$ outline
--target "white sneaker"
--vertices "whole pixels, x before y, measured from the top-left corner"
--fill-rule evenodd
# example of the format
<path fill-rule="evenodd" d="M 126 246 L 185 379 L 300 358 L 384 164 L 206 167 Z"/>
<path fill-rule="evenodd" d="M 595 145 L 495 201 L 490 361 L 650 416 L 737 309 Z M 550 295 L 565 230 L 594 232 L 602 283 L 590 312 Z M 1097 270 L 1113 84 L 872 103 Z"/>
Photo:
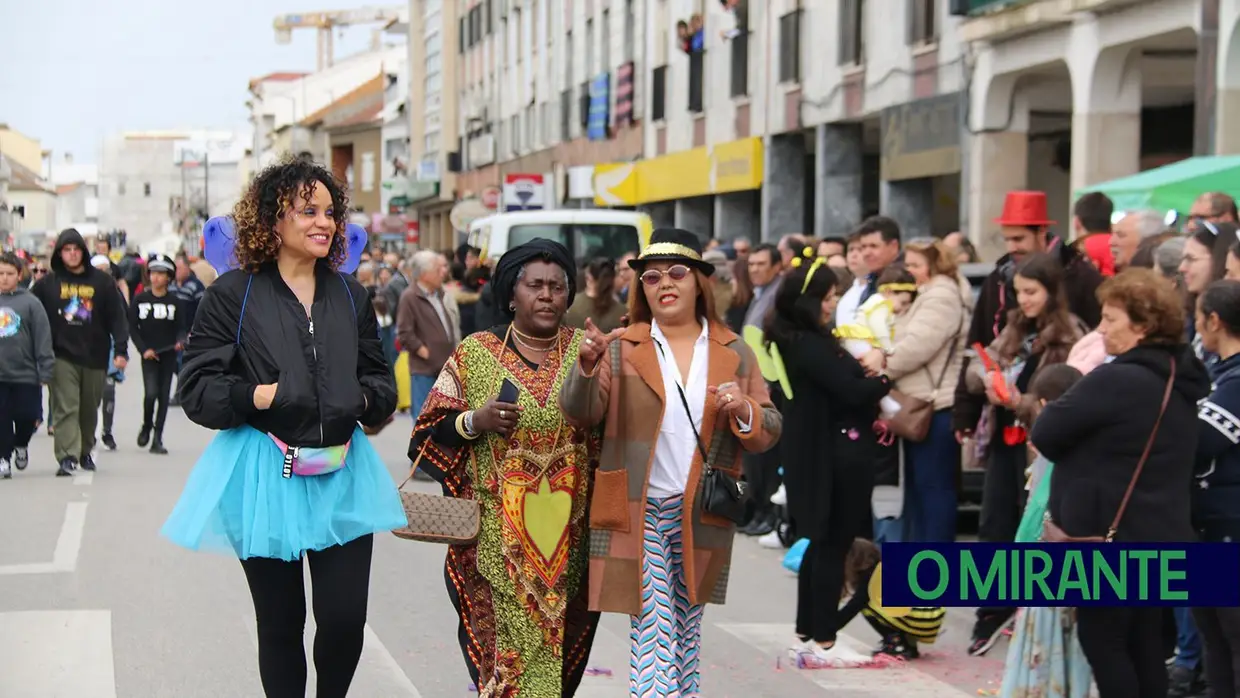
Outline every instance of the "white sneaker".
<path fill-rule="evenodd" d="M 7 459 L 0 459 L 0 478 L 7 479 L 12 479 L 12 472 L 9 460 Z"/>
<path fill-rule="evenodd" d="M 873 663 L 873 658 L 859 653 L 845 646 L 837 641 L 832 647 L 825 649 L 817 643 L 813 643 L 798 657 L 798 667 L 804 669 L 843 668 L 861 667 Z"/>
<path fill-rule="evenodd" d="M 787 651 L 788 656 L 795 662 L 799 663 L 801 655 L 808 652 L 811 653 L 815 644 L 813 640 L 800 640 L 798 639 L 796 643 L 789 647 Z"/>
<path fill-rule="evenodd" d="M 778 506 L 786 506 L 787 502 L 786 490 L 783 484 L 781 484 L 775 493 L 770 498 L 770 502 Z"/>
<path fill-rule="evenodd" d="M 757 541 L 761 547 L 771 549 L 781 549 L 784 547 L 782 541 L 780 540 L 778 531 L 773 531 L 758 538 Z"/>

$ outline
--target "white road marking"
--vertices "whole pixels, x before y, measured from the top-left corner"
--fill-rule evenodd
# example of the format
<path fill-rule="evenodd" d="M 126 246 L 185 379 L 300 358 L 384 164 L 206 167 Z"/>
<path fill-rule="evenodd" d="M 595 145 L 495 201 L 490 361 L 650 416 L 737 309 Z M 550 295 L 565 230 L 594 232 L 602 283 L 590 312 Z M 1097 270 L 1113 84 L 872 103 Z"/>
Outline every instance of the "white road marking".
<path fill-rule="evenodd" d="M 0 565 L 0 576 L 28 574 L 74 573 L 81 547 L 88 503 L 84 502 L 71 502 L 66 505 L 66 513 L 53 555 L 51 563 L 29 563 Z"/>
<path fill-rule="evenodd" d="M 4 652 L 0 652 L 0 694 L 6 698 L 116 698 L 111 625 L 111 612 L 106 610 L 73 610 L 69 611 L 31 611 L 0 613 L 0 638 L 5 638 Z"/>
<path fill-rule="evenodd" d="M 93 482 L 94 473 L 90 472 L 81 472 L 83 473 L 76 474 L 72 476 L 72 481 L 75 486 L 87 486 L 92 484 Z"/>
<path fill-rule="evenodd" d="M 806 678 L 824 689 L 855 691 L 862 695 L 888 696 L 898 694 L 905 698 L 961 698 L 972 694 L 948 684 L 911 666 L 893 666 L 881 670 L 867 669 L 831 669 L 799 672 Z M 786 651 L 794 639 L 790 624 L 756 624 L 716 624 L 716 626 L 757 649 L 780 658 L 782 662 L 791 663 Z M 836 640 L 856 651 L 868 655 L 872 646 L 840 632 Z"/>
<path fill-rule="evenodd" d="M 349 693 L 397 698 L 423 698 L 421 694 L 372 628 L 367 624 L 364 629 L 364 642 L 362 655 Z M 308 611 L 304 640 L 308 666 L 308 686 L 314 686 L 313 642 L 317 627 L 314 622 L 312 611 Z M 246 614 L 243 620 L 251 643 L 257 652 L 258 644 L 256 624 L 253 615 Z"/>

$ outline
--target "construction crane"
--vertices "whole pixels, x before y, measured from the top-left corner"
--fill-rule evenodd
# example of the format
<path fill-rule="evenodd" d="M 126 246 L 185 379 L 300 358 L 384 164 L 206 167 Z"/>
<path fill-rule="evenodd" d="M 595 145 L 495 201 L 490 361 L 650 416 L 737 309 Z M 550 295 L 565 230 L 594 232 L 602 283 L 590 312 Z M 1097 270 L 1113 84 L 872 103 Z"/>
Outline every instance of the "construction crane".
<path fill-rule="evenodd" d="M 349 10 L 316 12 L 284 15 L 277 17 L 273 22 L 277 44 L 290 44 L 293 29 L 313 28 L 318 30 L 317 55 L 317 70 L 321 71 L 332 66 L 334 62 L 333 30 L 338 27 L 343 27 L 352 25 L 382 23 L 386 28 L 401 20 L 408 7 L 402 6 L 366 7 Z"/>

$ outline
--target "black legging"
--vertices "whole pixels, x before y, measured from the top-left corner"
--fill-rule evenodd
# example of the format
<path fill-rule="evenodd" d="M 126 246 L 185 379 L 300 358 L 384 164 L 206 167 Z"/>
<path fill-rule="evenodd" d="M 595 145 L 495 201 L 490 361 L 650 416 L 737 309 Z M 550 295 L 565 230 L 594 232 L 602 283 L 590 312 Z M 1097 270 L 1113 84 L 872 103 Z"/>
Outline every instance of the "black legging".
<path fill-rule="evenodd" d="M 852 544 L 811 541 L 804 552 L 798 575 L 798 586 L 796 624 L 796 635 L 822 643 L 834 642 L 842 625 L 839 606 L 843 593 L 845 570 L 845 560 Z"/>
<path fill-rule="evenodd" d="M 1157 607 L 1080 607 L 1076 611 L 1079 642 L 1093 672 L 1100 698 L 1166 698 L 1168 685 L 1163 638 L 1164 609 Z"/>
<path fill-rule="evenodd" d="M 317 628 L 313 651 L 317 677 L 317 698 L 342 698 L 346 696 L 362 652 L 366 619 L 373 535 L 367 535 L 345 544 L 307 553 L 313 589 L 313 609 Z M 257 625 L 260 677 L 267 698 L 305 698 L 307 669 L 303 642 L 306 608 L 302 561 L 290 562 L 267 558 L 250 558 L 242 562 L 254 603 Z"/>
<path fill-rule="evenodd" d="M 174 349 L 157 354 L 157 359 L 142 359 L 144 387 L 144 414 L 143 427 L 154 426 L 155 431 L 162 432 L 164 428 L 169 405 L 172 381 L 177 369 L 176 362 L 177 354 Z M 157 402 L 159 411 L 155 411 Z"/>
<path fill-rule="evenodd" d="M 1220 608 L 1193 608 L 1192 612 L 1202 639 L 1205 658 L 1204 667 L 1211 698 L 1235 698 L 1240 695 L 1240 608 L 1224 607 Z"/>

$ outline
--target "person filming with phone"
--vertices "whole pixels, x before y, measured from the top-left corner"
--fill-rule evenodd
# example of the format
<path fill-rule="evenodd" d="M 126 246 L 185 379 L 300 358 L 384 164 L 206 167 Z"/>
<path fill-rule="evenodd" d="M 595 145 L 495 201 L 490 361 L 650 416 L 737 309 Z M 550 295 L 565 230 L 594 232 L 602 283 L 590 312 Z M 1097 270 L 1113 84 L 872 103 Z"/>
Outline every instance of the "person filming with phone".
<path fill-rule="evenodd" d="M 443 487 L 446 496 L 476 500 L 482 526 L 475 542 L 448 546 L 446 569 L 448 593 L 459 616 L 461 653 L 480 695 L 573 697 L 585 671 L 599 616 L 587 609 L 588 496 L 590 489 L 590 463 L 596 459 L 601 430 L 575 427 L 566 421 L 556 400 L 587 334 L 561 325 L 577 291 L 577 271 L 569 251 L 557 242 L 537 239 L 509 250 L 499 259 L 490 284 L 497 308 L 507 316 L 500 324 L 466 337 L 447 360 L 416 420 L 408 456 Z"/>
<path fill-rule="evenodd" d="M 638 273 L 629 296 L 630 326 L 604 334 L 590 323 L 559 397 L 567 420 L 584 428 L 607 424 L 591 502 L 591 575 L 590 610 L 627 614 L 631 617 L 630 695 L 657 698 L 700 695 L 699 663 L 700 629 L 705 604 L 725 602 L 734 531 L 746 515 L 743 483 L 739 482 L 741 452 L 763 453 L 777 442 L 783 421 L 771 401 L 752 349 L 718 320 L 708 279 L 716 269 L 703 259 L 700 237 L 688 230 L 659 228 L 652 232 L 650 244 L 628 265 Z"/>

